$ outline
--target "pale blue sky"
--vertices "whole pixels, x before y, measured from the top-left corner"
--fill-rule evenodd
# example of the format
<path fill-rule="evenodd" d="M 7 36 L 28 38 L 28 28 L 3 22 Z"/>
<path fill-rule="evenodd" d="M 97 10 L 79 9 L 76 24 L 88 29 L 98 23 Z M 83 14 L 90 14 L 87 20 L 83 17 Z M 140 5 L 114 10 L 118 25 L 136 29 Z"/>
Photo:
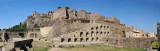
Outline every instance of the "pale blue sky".
<path fill-rule="evenodd" d="M 49 11 L 53 11 L 55 9 L 59 6 L 63 7 L 68 6 L 71 8 L 75 8 L 77 11 L 82 10 L 86 10 L 88 12 L 96 12 L 101 14 L 102 15 L 107 17 L 114 16 L 120 20 L 122 24 L 124 24 L 136 27 L 137 28 L 143 29 L 146 32 L 151 32 L 156 33 L 156 23 L 159 22 L 160 22 L 160 1 L 158 0 L 0 0 L 0 27 L 1 29 L 6 28 L 8 28 L 18 24 L 21 22 L 25 21 L 28 18 L 26 17 L 32 14 L 32 11 L 37 11 L 39 13 L 45 13 Z"/>

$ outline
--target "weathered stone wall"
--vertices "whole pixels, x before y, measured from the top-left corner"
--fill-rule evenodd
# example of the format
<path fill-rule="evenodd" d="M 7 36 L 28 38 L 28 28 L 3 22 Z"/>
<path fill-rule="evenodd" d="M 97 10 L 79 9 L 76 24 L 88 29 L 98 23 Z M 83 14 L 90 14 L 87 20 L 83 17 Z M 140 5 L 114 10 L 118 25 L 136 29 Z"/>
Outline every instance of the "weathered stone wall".
<path fill-rule="evenodd" d="M 52 30 L 52 27 L 44 27 L 40 29 L 41 36 L 44 37 L 48 37 Z"/>
<path fill-rule="evenodd" d="M 158 40 L 155 38 L 153 38 L 149 37 L 151 38 L 146 37 L 138 38 L 122 37 L 115 37 L 111 35 L 113 35 L 111 29 L 112 26 L 111 26 L 104 24 L 105 25 L 101 24 L 97 24 L 93 26 L 91 26 L 89 27 L 81 30 L 66 34 L 60 36 L 62 37 L 56 40 L 54 41 L 56 41 L 55 46 L 58 46 L 56 45 L 61 46 L 81 46 L 85 45 L 83 46 L 94 45 L 102 45 L 111 46 L 120 47 L 135 48 L 150 48 L 152 43 L 153 42 Z"/>
<path fill-rule="evenodd" d="M 120 25 L 120 20 L 116 19 L 118 18 L 112 17 L 107 17 L 106 21 L 107 20 L 115 23 L 119 23 Z"/>
<path fill-rule="evenodd" d="M 41 33 L 39 32 L 28 32 L 27 35 L 28 38 L 40 38 L 41 37 Z"/>
<path fill-rule="evenodd" d="M 157 34 L 159 46 L 160 48 L 160 22 L 158 22 L 157 25 Z"/>
<path fill-rule="evenodd" d="M 26 37 L 26 33 L 14 32 L 6 32 L 6 33 L 9 37 L 10 38 L 21 38 Z"/>
<path fill-rule="evenodd" d="M 90 26 L 91 24 L 92 23 L 96 21 L 105 20 L 103 19 L 108 18 L 99 14 L 101 13 L 89 13 L 84 10 L 78 11 L 77 11 L 74 9 L 58 8 L 60 9 L 55 9 L 54 12 L 48 12 L 45 14 L 40 13 L 36 13 L 35 10 L 32 14 L 32 16 L 28 16 L 27 20 L 25 22 L 27 26 L 27 29 L 32 29 L 46 27 L 51 27 L 52 29 L 50 33 L 48 33 L 50 36 L 48 37 L 52 38 L 56 37 L 62 34 L 65 34 L 70 33 L 74 31 L 78 31 L 79 30 Z M 120 22 L 117 18 L 113 17 L 111 18 L 109 18 L 108 21 L 117 23 L 121 23 Z M 43 34 L 47 34 L 47 33 L 45 33 Z M 93 23 L 92 25 L 94 25 Z M 115 34 L 117 34 L 116 32 Z M 77 21 L 78 20 L 80 21 Z"/>
<path fill-rule="evenodd" d="M 150 48 L 152 43 L 152 42 L 157 41 L 156 38 L 132 38 L 126 37 L 122 38 L 112 37 L 114 38 L 110 37 L 105 37 L 104 39 L 103 37 L 104 45 L 110 46 L 121 47 L 134 48 Z"/>

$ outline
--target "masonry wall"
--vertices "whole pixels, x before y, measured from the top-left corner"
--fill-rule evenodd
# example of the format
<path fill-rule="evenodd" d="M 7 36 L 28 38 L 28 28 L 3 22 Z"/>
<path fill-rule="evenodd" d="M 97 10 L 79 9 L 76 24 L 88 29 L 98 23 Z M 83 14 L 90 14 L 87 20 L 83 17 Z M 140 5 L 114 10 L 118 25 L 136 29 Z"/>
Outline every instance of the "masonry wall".
<path fill-rule="evenodd" d="M 103 37 L 104 45 L 110 46 L 121 47 L 134 48 L 150 48 L 152 43 L 157 40 L 155 39 L 157 38 L 131 38 L 127 37 L 123 38 L 112 37 L 114 38 L 110 37 L 105 37 L 104 39 Z"/>
<path fill-rule="evenodd" d="M 17 38 L 26 37 L 26 33 L 14 32 L 6 32 L 6 33 L 9 37 L 10 38 Z"/>

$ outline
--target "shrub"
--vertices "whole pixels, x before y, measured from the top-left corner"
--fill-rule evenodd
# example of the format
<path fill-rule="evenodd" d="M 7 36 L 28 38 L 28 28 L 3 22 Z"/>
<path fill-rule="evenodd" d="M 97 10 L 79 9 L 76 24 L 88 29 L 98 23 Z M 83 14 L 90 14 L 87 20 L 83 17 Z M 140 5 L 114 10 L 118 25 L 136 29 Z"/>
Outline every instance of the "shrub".
<path fill-rule="evenodd" d="M 158 48 L 158 42 L 153 42 L 152 44 L 152 48 Z"/>
<path fill-rule="evenodd" d="M 58 9 L 62 8 L 63 7 L 58 7 Z"/>
<path fill-rule="evenodd" d="M 74 46 L 69 46 L 69 48 L 74 48 Z"/>
<path fill-rule="evenodd" d="M 67 6 L 64 8 L 69 9 L 71 8 Z"/>
<path fill-rule="evenodd" d="M 61 48 L 64 46 L 60 45 L 57 47 Z"/>

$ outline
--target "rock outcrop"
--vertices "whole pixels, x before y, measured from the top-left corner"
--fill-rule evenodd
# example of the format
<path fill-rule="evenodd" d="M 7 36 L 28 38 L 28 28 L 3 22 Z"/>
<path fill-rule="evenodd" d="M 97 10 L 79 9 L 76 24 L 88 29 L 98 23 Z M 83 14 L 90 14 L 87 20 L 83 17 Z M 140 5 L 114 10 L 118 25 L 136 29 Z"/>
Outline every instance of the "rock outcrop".
<path fill-rule="evenodd" d="M 48 31 L 47 32 L 49 36 L 45 35 L 48 37 L 55 37 L 59 36 L 63 34 L 65 34 L 76 31 L 85 29 L 86 28 L 92 26 L 90 25 L 95 25 L 95 23 L 99 23 L 108 24 L 111 26 L 113 26 L 112 29 L 113 32 L 114 30 L 113 35 L 113 36 L 117 36 L 122 37 L 120 34 L 121 31 L 130 30 L 132 30 L 127 27 L 125 27 L 125 25 L 120 24 L 120 22 L 117 18 L 113 17 L 107 17 L 103 16 L 98 13 L 89 13 L 84 10 L 78 11 L 77 11 L 74 9 L 58 8 L 60 9 L 56 9 L 53 11 L 47 12 L 46 14 L 38 13 L 37 13 L 34 11 L 33 10 L 32 16 L 28 16 L 27 20 L 25 22 L 27 26 L 27 29 L 37 29 L 45 27 L 48 27 L 53 28 Z M 117 35 L 118 34 L 120 35 Z"/>

